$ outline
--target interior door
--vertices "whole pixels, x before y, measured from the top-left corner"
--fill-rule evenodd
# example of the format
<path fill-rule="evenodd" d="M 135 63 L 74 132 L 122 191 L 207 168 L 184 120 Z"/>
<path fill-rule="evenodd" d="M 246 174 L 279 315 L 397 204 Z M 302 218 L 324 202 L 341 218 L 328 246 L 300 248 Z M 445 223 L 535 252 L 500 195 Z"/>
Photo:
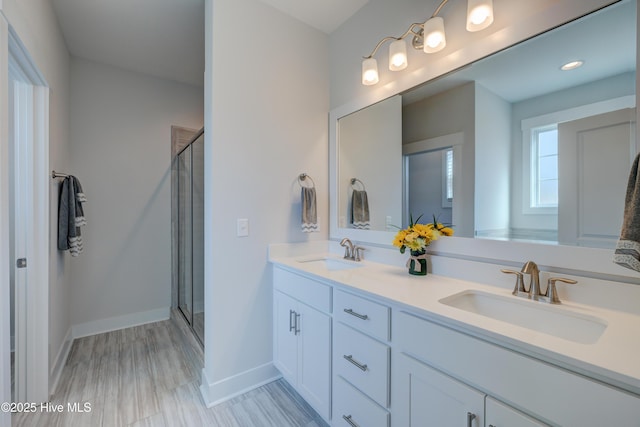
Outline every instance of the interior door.
<path fill-rule="evenodd" d="M 14 304 L 11 333 L 13 337 L 14 361 L 12 380 L 16 383 L 11 398 L 20 402 L 45 402 L 49 396 L 49 265 L 50 236 L 49 231 L 51 177 L 49 173 L 49 90 L 43 77 L 32 62 L 23 45 L 10 32 L 8 48 L 9 56 L 7 80 L 7 156 L 9 165 L 6 173 L 9 205 L 7 211 L 8 220 L 10 298 Z"/>
<path fill-rule="evenodd" d="M 558 148 L 559 164 L 564 166 L 559 170 L 558 217 L 559 243 L 573 245 L 594 247 L 613 248 L 619 236 L 622 224 L 623 212 L 629 169 L 637 151 L 635 133 L 635 109 L 623 109 L 574 121 L 558 124 Z"/>
<path fill-rule="evenodd" d="M 27 344 L 26 340 L 27 328 L 26 308 L 28 299 L 28 271 L 27 266 L 29 245 L 33 237 L 29 227 L 30 221 L 29 215 L 31 211 L 29 202 L 31 193 L 29 182 L 32 171 L 30 147 L 31 134 L 33 128 L 30 111 L 32 107 L 28 101 L 33 96 L 29 93 L 31 86 L 14 79 L 10 84 L 9 97 L 10 109 L 9 116 L 10 120 L 9 133 L 10 140 L 9 153 L 11 161 L 9 194 L 10 200 L 10 254 L 12 302 L 12 373 L 12 398 L 16 401 L 27 401 L 27 373 L 26 366 Z"/>

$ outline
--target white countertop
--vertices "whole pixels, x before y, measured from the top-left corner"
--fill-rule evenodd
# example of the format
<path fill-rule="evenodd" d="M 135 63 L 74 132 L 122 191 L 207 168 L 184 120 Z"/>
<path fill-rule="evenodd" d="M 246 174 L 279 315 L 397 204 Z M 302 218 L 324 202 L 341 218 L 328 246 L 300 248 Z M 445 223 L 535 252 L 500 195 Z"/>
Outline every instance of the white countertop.
<path fill-rule="evenodd" d="M 390 301 L 438 323 L 588 376 L 640 395 L 640 316 L 565 301 L 559 306 L 549 306 L 547 310 L 567 310 L 583 315 L 596 317 L 605 321 L 608 326 L 594 344 L 585 344 L 574 342 L 446 305 L 438 301 L 444 298 L 466 290 L 472 290 L 519 299 L 528 304 L 546 304 L 512 296 L 510 291 L 492 286 L 430 274 L 426 276 L 410 276 L 405 268 L 363 260 L 360 267 L 347 270 L 330 270 L 313 263 L 299 262 L 303 260 L 323 258 L 342 259 L 334 254 L 317 253 L 300 256 L 271 255 L 270 261 L 279 266 L 301 273 L 310 277 L 327 281 L 336 286 L 359 291 Z"/>

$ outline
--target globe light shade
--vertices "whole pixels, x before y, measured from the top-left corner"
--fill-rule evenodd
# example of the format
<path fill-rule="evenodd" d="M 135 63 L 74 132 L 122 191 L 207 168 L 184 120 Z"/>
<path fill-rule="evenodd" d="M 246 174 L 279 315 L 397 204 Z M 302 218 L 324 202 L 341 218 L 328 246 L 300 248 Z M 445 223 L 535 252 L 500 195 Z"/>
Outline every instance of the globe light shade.
<path fill-rule="evenodd" d="M 392 71 L 399 71 L 404 69 L 408 66 L 407 51 L 406 43 L 403 39 L 392 41 L 389 47 L 389 69 Z"/>
<path fill-rule="evenodd" d="M 440 17 L 432 17 L 424 23 L 423 42 L 423 49 L 425 53 L 434 53 L 443 49 L 446 45 L 446 40 L 444 26 L 444 20 Z"/>
<path fill-rule="evenodd" d="M 482 30 L 490 26 L 494 20 L 492 0 L 468 0 L 466 29 L 470 32 L 474 32 Z"/>
<path fill-rule="evenodd" d="M 362 84 L 366 86 L 375 85 L 379 80 L 377 62 L 375 58 L 368 58 L 363 60 L 362 65 Z"/>

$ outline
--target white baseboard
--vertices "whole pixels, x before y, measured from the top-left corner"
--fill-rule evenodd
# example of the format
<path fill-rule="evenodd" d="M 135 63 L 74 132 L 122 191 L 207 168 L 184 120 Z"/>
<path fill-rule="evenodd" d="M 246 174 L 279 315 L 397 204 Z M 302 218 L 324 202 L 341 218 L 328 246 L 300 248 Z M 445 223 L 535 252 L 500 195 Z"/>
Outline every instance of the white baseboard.
<path fill-rule="evenodd" d="M 55 359 L 53 366 L 50 372 L 49 379 L 49 387 L 50 385 L 49 396 L 53 395 L 57 387 L 58 383 L 72 347 L 73 339 L 72 332 L 72 328 L 70 327 L 67 332 L 65 336 L 62 344 Z"/>
<path fill-rule="evenodd" d="M 204 402 L 207 407 L 211 407 L 221 403 L 266 384 L 281 378 L 281 374 L 272 363 L 265 364 L 238 374 L 213 383 L 209 380 L 204 369 L 202 371 L 202 382 L 200 389 Z"/>
<path fill-rule="evenodd" d="M 121 316 L 97 320 L 74 325 L 72 327 L 72 335 L 74 339 L 122 329 L 154 322 L 166 320 L 170 318 L 170 307 L 164 308 Z"/>

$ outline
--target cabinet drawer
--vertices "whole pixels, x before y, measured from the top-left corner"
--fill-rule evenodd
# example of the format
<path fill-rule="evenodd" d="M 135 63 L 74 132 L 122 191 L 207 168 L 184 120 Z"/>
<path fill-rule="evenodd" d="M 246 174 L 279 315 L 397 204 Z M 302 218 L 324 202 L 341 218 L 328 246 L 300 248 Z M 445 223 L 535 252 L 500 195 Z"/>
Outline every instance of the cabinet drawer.
<path fill-rule="evenodd" d="M 504 404 L 490 397 L 486 397 L 486 403 L 485 422 L 488 427 L 510 426 L 527 427 L 547 427 L 547 425 L 540 422 Z"/>
<path fill-rule="evenodd" d="M 390 308 L 383 305 L 342 291 L 336 290 L 334 296 L 335 317 L 342 322 L 381 340 L 390 341 Z"/>
<path fill-rule="evenodd" d="M 340 377 L 335 377 L 334 385 L 333 406 L 333 426 L 346 427 L 351 427 L 355 426 L 364 427 L 389 427 L 389 413 L 359 391 Z"/>
<path fill-rule="evenodd" d="M 343 377 L 382 406 L 389 407 L 389 389 L 390 351 L 389 347 L 343 324 L 336 323 L 334 331 L 334 365 L 335 373 Z"/>
<path fill-rule="evenodd" d="M 637 425 L 640 418 L 640 398 L 631 394 L 597 382 L 538 360 L 436 324 L 404 312 L 394 313 L 394 342 L 399 350 L 424 361 L 440 370 L 448 373 L 466 383 L 481 388 L 489 394 L 549 424 L 567 426 L 626 426 Z"/>
<path fill-rule="evenodd" d="M 302 302 L 323 312 L 327 313 L 331 313 L 331 287 L 322 283 L 277 267 L 274 267 L 273 275 L 274 279 L 274 288 L 283 292 Z"/>

